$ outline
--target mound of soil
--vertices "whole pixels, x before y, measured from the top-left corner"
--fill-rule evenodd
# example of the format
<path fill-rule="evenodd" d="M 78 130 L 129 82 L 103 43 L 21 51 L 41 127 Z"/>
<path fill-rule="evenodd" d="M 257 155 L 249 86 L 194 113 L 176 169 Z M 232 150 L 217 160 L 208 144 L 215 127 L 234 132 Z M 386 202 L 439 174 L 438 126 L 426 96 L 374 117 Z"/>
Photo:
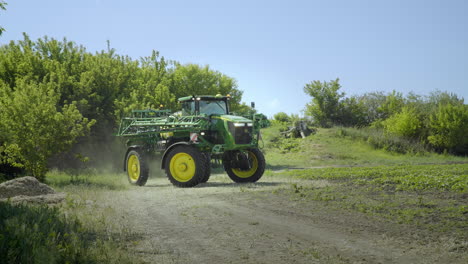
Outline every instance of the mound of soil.
<path fill-rule="evenodd" d="M 64 194 L 55 192 L 52 188 L 45 184 L 41 183 L 35 178 L 30 176 L 26 176 L 8 181 L 0 184 L 0 202 L 9 199 L 13 203 L 23 202 L 42 203 L 58 203 L 64 200 L 65 196 Z"/>

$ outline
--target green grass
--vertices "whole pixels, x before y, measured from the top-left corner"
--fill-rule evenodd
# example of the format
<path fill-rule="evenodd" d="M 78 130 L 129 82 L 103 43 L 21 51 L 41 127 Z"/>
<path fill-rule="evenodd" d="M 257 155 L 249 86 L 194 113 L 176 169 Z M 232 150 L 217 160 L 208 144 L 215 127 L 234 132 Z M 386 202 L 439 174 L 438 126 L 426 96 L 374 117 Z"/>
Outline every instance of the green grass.
<path fill-rule="evenodd" d="M 468 226 L 468 164 L 453 164 L 449 165 L 413 165 L 345 168 L 333 168 L 294 170 L 283 172 L 289 176 L 309 180 L 326 180 L 329 184 L 325 187 L 320 188 L 293 184 L 289 190 L 293 199 L 306 201 L 310 200 L 321 201 L 333 207 L 351 210 L 374 216 L 381 217 L 393 222 L 403 224 L 411 224 L 423 229 L 437 232 L 463 240 L 467 239 L 466 230 Z"/>
<path fill-rule="evenodd" d="M 116 243 L 113 235 L 109 236 L 106 232 L 90 225 L 84 225 L 74 214 L 68 214 L 60 207 L 50 207 L 46 205 L 36 206 L 22 204 L 12 205 L 7 202 L 0 202 L 0 263 L 129 263 L 133 262 Z"/>
<path fill-rule="evenodd" d="M 341 128 L 319 129 L 317 133 L 304 139 L 300 138 L 296 139 L 282 139 L 279 133 L 280 126 L 273 126 L 262 131 L 263 141 L 263 145 L 267 163 L 267 168 L 271 169 L 292 168 L 299 168 L 337 166 L 367 166 L 390 165 L 429 164 L 464 163 L 468 163 L 468 158 L 445 155 L 429 152 L 419 152 L 412 154 L 401 154 L 380 149 L 376 149 L 368 143 L 362 140 L 344 136 L 340 132 Z"/>
<path fill-rule="evenodd" d="M 78 173 L 72 173 L 55 170 L 49 171 L 46 176 L 46 183 L 51 186 L 65 192 L 79 188 L 84 188 L 96 190 L 121 190 L 128 189 L 129 185 L 127 179 L 124 175 L 120 173 L 106 172 L 100 172 L 96 170 L 91 170 Z"/>
<path fill-rule="evenodd" d="M 414 165 L 392 166 L 366 167 L 338 168 L 311 169 L 287 171 L 285 174 L 305 179 L 321 179 L 345 181 L 353 184 L 380 187 L 387 190 L 404 191 L 447 191 L 464 193 L 468 191 L 468 164 L 449 164 L 447 165 Z"/>
<path fill-rule="evenodd" d="M 402 151 L 392 151 L 392 148 L 378 149 L 374 143 L 364 140 L 362 136 L 368 135 L 368 131 L 361 131 L 357 129 L 345 130 L 341 128 L 319 129 L 316 134 L 303 139 L 283 139 L 279 133 L 280 126 L 273 126 L 263 131 L 264 148 L 267 164 L 266 176 L 282 175 L 316 182 L 321 184 L 293 184 L 288 188 L 278 190 L 273 193 L 280 195 L 285 194 L 297 202 L 319 201 L 330 207 L 340 210 L 349 210 L 367 215 L 395 223 L 410 225 L 420 230 L 429 230 L 431 234 L 453 237 L 466 241 L 468 225 L 468 158 L 439 154 L 427 151 L 423 146 L 397 138 L 391 138 L 386 144 L 396 147 Z M 286 169 L 279 174 L 274 171 L 279 169 Z"/>
<path fill-rule="evenodd" d="M 119 221 L 114 221 L 118 213 L 109 208 L 101 208 L 95 199 L 104 193 L 124 190 L 130 187 L 124 174 L 110 173 L 100 173 L 90 170 L 76 174 L 53 170 L 46 175 L 46 183 L 50 185 L 57 191 L 67 193 L 66 201 L 59 206 L 53 207 L 21 204 L 16 206 L 8 203 L 0 203 L 0 263 L 140 263 L 139 257 L 126 248 L 134 242 L 136 238 L 125 225 L 126 219 L 119 217 Z"/>

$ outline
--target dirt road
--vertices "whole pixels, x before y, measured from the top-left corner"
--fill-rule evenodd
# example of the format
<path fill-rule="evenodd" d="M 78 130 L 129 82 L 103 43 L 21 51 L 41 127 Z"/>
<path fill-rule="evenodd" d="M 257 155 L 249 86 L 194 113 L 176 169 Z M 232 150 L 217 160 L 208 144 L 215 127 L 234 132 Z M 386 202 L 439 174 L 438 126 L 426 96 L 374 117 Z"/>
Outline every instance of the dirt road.
<path fill-rule="evenodd" d="M 100 207 L 113 209 L 124 224 L 136 237 L 130 248 L 149 263 L 453 263 L 461 260 L 453 259 L 448 251 L 439 244 L 434 244 L 418 241 L 413 234 L 399 225 L 394 225 L 369 219 L 357 213 L 333 210 L 318 202 L 309 201 L 305 202 L 291 200 L 282 190 L 291 188 L 293 182 L 280 176 L 263 177 L 257 184 L 240 185 L 233 183 L 224 175 L 213 175 L 209 182 L 194 188 L 185 189 L 173 187 L 165 178 L 150 179 L 145 187 L 133 187 L 128 190 L 106 192 L 95 198 Z M 300 184 L 312 184 L 318 187 L 326 185 L 323 181 L 318 182 L 308 181 Z"/>

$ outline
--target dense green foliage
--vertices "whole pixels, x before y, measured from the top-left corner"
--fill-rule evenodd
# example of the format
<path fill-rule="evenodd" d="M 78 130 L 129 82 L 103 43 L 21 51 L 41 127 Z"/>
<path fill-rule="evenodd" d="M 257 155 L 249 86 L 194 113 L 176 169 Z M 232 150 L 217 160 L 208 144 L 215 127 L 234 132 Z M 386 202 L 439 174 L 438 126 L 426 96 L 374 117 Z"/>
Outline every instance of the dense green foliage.
<path fill-rule="evenodd" d="M 52 208 L 45 205 L 40 206 L 12 205 L 10 203 L 0 202 L 0 263 L 112 263 L 115 261 L 125 261 L 125 259 L 119 259 L 118 257 L 108 258 L 100 253 L 100 250 L 110 250 L 110 248 L 104 248 L 104 244 L 99 241 L 97 234 L 91 232 L 80 223 L 77 219 L 70 217 L 66 217 L 60 212 L 58 208 Z M 116 256 L 120 255 L 114 252 Z"/>
<path fill-rule="evenodd" d="M 23 80 L 18 82 L 14 91 L 5 85 L 0 86 L 0 107 L 2 110 L 0 113 L 0 131 L 4 131 L 3 138 L 4 146 L 0 146 L 0 152 L 5 153 L 6 160 L 11 159 L 12 163 L 18 163 L 19 166 L 24 165 L 25 169 L 29 171 L 35 176 L 40 179 L 44 176 L 47 169 L 47 159 L 59 152 L 67 150 L 75 141 L 77 137 L 82 136 L 88 131 L 94 122 L 90 122 L 82 116 L 74 104 L 64 104 L 59 112 L 57 108 L 59 97 L 56 93 L 52 83 L 38 85 L 27 83 Z"/>
<path fill-rule="evenodd" d="M 2 1 L 0 1 L 0 10 L 6 10 L 6 6 L 5 8 L 6 4 L 7 6 L 6 2 Z M 0 37 L 5 30 L 4 28 L 0 26 Z"/>
<path fill-rule="evenodd" d="M 422 123 L 421 118 L 415 110 L 411 108 L 407 107 L 403 107 L 401 111 L 396 113 L 385 120 L 382 123 L 386 131 L 396 135 L 410 138 L 417 137 L 420 133 L 421 128 L 422 130 Z"/>
<path fill-rule="evenodd" d="M 90 163 L 98 164 L 94 156 L 98 153 L 102 157 L 111 157 L 111 153 L 115 152 L 115 140 L 112 136 L 121 118 L 134 109 L 157 108 L 163 107 L 174 110 L 178 110 L 177 97 L 195 94 L 228 94 L 232 95 L 231 106 L 232 111 L 247 111 L 248 107 L 241 103 L 242 91 L 238 90 L 234 79 L 208 67 L 190 64 L 182 65 L 176 62 L 167 60 L 156 51 L 149 56 L 136 61 L 128 57 L 119 55 L 111 48 L 95 54 L 88 53 L 85 48 L 65 39 L 61 41 L 45 37 L 34 42 L 25 34 L 24 39 L 16 42 L 12 41 L 7 45 L 0 47 L 0 142 L 0 165 L 7 164 L 24 168 L 38 178 L 42 178 L 47 170 L 47 162 L 53 165 L 68 166 L 79 163 L 82 156 L 90 156 Z M 68 154 L 58 156 L 57 154 L 71 149 Z"/>
<path fill-rule="evenodd" d="M 312 102 L 306 106 L 306 113 L 314 118 L 315 122 L 322 127 L 330 127 L 334 124 L 339 123 L 341 108 L 340 99 L 344 97 L 344 93 L 340 93 L 339 90 L 341 86 L 338 78 L 329 82 L 324 81 L 323 83 L 319 81 L 314 81 L 310 83 L 305 85 L 304 92 L 308 94 L 312 97 Z"/>
<path fill-rule="evenodd" d="M 283 112 L 279 112 L 274 115 L 274 120 L 278 122 L 282 122 L 286 123 L 291 121 L 291 119 L 287 114 Z"/>
<path fill-rule="evenodd" d="M 449 149 L 454 150 L 457 152 L 465 152 L 468 148 L 468 105 L 456 105 L 446 104 L 439 107 L 435 113 L 430 116 L 430 125 L 431 135 L 427 138 L 431 144 L 440 149 Z"/>
<path fill-rule="evenodd" d="M 315 125 L 323 127 L 330 127 L 334 125 L 349 127 L 371 127 L 382 130 L 385 138 L 400 137 L 407 140 L 417 140 L 423 145 L 427 145 L 440 152 L 444 151 L 456 154 L 468 154 L 467 134 L 468 124 L 468 109 L 463 100 L 452 94 L 436 91 L 427 96 L 421 96 L 410 93 L 405 97 L 400 93 L 394 91 L 388 94 L 380 93 L 369 93 L 359 96 L 345 97 L 344 93 L 339 91 L 341 87 L 338 79 L 328 82 L 314 81 L 305 85 L 304 91 L 312 97 L 312 101 L 306 107 L 306 113 Z M 382 142 L 379 138 L 371 137 L 369 141 Z M 379 144 L 386 147 L 386 144 Z"/>
<path fill-rule="evenodd" d="M 371 146 L 376 149 L 382 149 L 393 153 L 427 155 L 428 151 L 428 146 L 415 139 L 397 135 L 392 133 L 387 133 L 383 130 L 372 127 L 355 128 L 351 127 L 339 127 L 337 134 L 341 137 L 345 138 L 361 140 L 367 143 Z"/>

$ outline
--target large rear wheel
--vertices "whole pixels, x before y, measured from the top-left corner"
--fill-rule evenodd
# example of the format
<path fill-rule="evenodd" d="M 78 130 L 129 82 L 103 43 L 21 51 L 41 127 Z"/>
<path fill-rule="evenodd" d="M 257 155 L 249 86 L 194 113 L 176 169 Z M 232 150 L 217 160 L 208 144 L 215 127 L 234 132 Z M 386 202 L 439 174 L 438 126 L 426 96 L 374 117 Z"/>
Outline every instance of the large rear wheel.
<path fill-rule="evenodd" d="M 230 178 L 235 182 L 241 183 L 250 182 L 255 182 L 259 180 L 262 176 L 264 172 L 265 168 L 265 159 L 263 154 L 260 150 L 256 149 L 250 149 L 243 152 L 230 152 L 226 153 L 223 157 L 223 163 L 225 170 Z"/>
<path fill-rule="evenodd" d="M 200 182 L 201 183 L 206 183 L 209 179 L 211 175 L 211 157 L 209 153 L 203 153 L 203 155 L 205 159 L 206 166 L 205 169 L 205 173 Z"/>
<path fill-rule="evenodd" d="M 134 149 L 129 151 L 126 158 L 126 168 L 128 179 L 131 184 L 142 186 L 146 184 L 149 174 L 149 170 L 147 162 L 144 153 L 140 150 Z"/>
<path fill-rule="evenodd" d="M 197 149 L 190 146 L 183 145 L 177 146 L 171 150 L 167 157 L 165 165 L 166 175 L 173 185 L 180 187 L 193 187 L 201 182 L 206 172 L 206 159 L 202 153 Z"/>

